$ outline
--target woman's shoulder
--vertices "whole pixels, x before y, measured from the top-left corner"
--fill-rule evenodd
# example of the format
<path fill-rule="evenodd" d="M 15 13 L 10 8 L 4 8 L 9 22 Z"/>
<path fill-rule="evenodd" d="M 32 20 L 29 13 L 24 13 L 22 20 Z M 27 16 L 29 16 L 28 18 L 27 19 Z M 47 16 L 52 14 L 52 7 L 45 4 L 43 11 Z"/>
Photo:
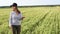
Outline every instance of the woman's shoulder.
<path fill-rule="evenodd" d="M 14 14 L 13 10 L 11 13 L 10 11 L 10 14 Z"/>

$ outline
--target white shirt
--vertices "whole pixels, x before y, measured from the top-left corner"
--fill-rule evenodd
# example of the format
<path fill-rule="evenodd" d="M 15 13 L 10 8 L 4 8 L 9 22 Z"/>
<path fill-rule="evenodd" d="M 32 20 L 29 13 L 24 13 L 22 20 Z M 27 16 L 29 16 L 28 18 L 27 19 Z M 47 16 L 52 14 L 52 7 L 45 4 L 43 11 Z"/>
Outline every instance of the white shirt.
<path fill-rule="evenodd" d="M 9 26 L 14 25 L 21 25 L 21 21 L 22 15 L 21 13 L 17 15 L 16 14 L 14 11 L 12 12 L 11 12 L 9 20 Z"/>

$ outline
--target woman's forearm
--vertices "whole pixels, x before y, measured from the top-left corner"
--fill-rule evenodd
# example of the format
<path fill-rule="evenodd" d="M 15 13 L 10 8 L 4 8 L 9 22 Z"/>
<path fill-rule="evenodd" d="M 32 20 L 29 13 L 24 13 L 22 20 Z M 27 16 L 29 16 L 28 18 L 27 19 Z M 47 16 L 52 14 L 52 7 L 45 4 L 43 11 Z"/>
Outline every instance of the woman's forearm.
<path fill-rule="evenodd" d="M 22 17 L 21 20 L 22 20 L 26 17 Z"/>

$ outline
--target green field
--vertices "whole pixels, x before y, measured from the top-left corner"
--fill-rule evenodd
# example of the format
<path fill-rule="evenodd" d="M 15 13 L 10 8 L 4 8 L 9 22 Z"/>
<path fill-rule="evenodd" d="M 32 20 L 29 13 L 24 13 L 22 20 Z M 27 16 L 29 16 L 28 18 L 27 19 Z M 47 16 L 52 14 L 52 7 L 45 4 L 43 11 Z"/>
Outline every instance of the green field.
<path fill-rule="evenodd" d="M 22 22 L 21 26 L 22 26 L 21 30 L 21 34 L 60 34 L 60 7 L 34 7 L 30 8 L 19 8 L 19 9 L 22 13 L 24 17 L 25 15 L 25 18 Z M 8 25 L 9 19 L 9 15 L 11 11 L 11 8 L 0 8 L 0 34 L 11 34 L 12 33 L 11 29 L 9 29 Z"/>

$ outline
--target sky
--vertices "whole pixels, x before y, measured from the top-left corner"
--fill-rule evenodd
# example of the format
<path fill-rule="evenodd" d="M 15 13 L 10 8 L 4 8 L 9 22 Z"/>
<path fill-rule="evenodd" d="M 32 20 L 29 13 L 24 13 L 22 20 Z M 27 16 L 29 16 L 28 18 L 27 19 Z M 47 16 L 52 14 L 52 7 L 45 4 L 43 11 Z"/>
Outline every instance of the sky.
<path fill-rule="evenodd" d="M 0 6 L 9 6 L 13 3 L 17 3 L 19 7 L 20 6 L 25 6 L 36 5 L 53 5 L 60 4 L 60 0 L 0 0 Z"/>

